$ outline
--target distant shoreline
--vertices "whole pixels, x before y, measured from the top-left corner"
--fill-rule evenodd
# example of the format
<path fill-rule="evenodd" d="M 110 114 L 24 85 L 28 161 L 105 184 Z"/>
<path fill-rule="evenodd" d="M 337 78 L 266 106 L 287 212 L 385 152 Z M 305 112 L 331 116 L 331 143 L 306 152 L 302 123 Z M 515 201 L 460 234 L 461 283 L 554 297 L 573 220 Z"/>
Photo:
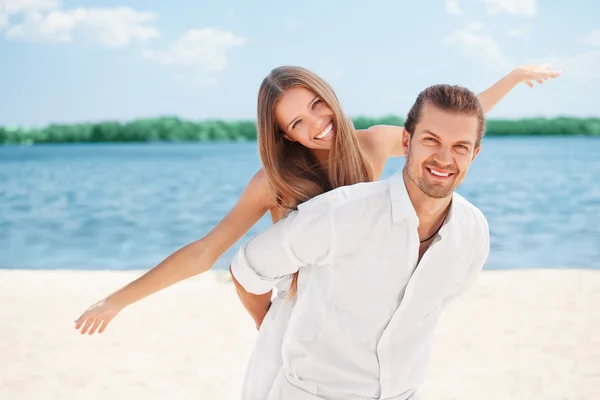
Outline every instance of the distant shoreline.
<path fill-rule="evenodd" d="M 223 142 L 256 141 L 257 135 L 255 120 L 228 121 L 222 120 L 188 121 L 175 117 L 159 117 L 150 119 L 138 119 L 126 122 L 108 121 L 93 123 L 63 124 L 51 124 L 42 128 L 8 127 L 0 125 L 0 145 L 11 144 L 66 143 L 133 143 L 156 142 Z M 500 119 L 491 119 L 487 121 L 486 135 L 495 137 L 504 136 L 542 137 L 557 136 L 591 136 L 600 137 L 600 118 L 580 118 L 558 117 L 554 118 Z M 379 118 L 356 117 L 351 119 L 356 129 L 364 129 L 376 125 L 388 125 L 403 126 L 404 118 L 392 115 Z"/>

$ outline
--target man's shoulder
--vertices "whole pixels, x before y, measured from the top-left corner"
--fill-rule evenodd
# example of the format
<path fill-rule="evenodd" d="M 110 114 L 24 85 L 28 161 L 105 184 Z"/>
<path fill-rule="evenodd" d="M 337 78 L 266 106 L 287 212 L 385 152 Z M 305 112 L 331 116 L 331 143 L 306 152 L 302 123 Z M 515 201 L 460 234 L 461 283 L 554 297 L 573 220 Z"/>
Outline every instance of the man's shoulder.
<path fill-rule="evenodd" d="M 455 202 L 455 208 L 457 215 L 457 217 L 461 224 L 467 224 L 478 230 L 486 234 L 489 232 L 488 222 L 485 216 L 481 210 L 465 198 L 458 193 L 454 193 L 453 198 L 453 202 Z"/>

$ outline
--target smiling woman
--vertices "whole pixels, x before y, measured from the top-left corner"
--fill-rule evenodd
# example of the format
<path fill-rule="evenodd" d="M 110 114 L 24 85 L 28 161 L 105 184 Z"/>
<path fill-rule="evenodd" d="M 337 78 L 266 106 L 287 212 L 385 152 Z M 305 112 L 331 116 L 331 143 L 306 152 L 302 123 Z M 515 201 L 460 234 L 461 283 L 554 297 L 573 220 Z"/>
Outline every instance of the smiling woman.
<path fill-rule="evenodd" d="M 275 108 L 276 119 L 279 126 L 285 127 L 284 132 L 284 137 L 289 140 L 293 141 L 297 141 L 307 147 L 315 149 L 321 147 L 328 149 L 330 148 L 330 139 L 332 139 L 333 127 L 333 112 L 329 106 L 323 102 L 323 100 L 306 88 L 302 87 L 293 87 L 286 92 L 277 104 Z M 299 115 L 292 118 L 288 116 L 297 114 L 296 110 L 300 111 Z M 287 123 L 284 122 L 291 119 L 293 122 Z M 303 109 L 302 104 L 307 104 Z M 324 142 L 328 144 L 323 146 Z"/>
<path fill-rule="evenodd" d="M 350 119 L 345 115 L 333 90 L 327 83 L 306 69 L 295 67 L 280 67 L 273 70 L 260 87 L 258 107 L 258 134 L 259 150 L 264 169 L 269 179 L 271 188 L 279 206 L 288 210 L 307 200 L 336 187 L 373 180 L 373 174 L 361 150 Z M 344 159 L 343 163 L 335 162 Z"/>

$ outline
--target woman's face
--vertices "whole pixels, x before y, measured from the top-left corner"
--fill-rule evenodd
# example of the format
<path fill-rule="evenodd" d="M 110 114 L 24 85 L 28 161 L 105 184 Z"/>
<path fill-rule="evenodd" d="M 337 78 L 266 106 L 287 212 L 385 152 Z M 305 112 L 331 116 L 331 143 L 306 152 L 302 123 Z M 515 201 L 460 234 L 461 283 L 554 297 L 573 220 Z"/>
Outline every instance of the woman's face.
<path fill-rule="evenodd" d="M 335 133 L 335 129 L 333 120 L 334 116 L 332 109 L 319 97 L 311 91 L 303 87 L 295 87 L 287 90 L 276 104 L 274 112 L 277 124 L 284 133 L 286 139 L 299 143 L 308 148 L 316 150 L 329 150 Z"/>

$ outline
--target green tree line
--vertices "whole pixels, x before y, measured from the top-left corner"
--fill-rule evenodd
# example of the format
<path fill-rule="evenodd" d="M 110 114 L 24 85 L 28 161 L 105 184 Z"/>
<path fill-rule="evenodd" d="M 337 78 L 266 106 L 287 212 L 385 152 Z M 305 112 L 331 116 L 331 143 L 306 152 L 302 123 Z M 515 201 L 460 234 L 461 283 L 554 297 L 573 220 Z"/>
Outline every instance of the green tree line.
<path fill-rule="evenodd" d="M 110 121 L 95 123 L 71 124 L 52 124 L 42 128 L 0 127 L 0 144 L 70 143 L 83 142 L 136 142 L 159 141 L 249 141 L 256 140 L 256 129 L 255 120 L 231 121 L 209 120 L 196 122 L 183 120 L 176 117 L 158 117 L 160 118 L 142 119 L 125 122 Z M 486 132 L 487 136 L 498 136 L 525 135 L 529 136 L 570 135 L 600 136 L 600 118 L 574 118 L 560 117 L 551 119 L 535 118 L 512 120 L 488 120 Z M 380 124 L 403 126 L 404 118 L 392 115 L 379 118 L 357 117 L 352 119 L 357 130 Z"/>

